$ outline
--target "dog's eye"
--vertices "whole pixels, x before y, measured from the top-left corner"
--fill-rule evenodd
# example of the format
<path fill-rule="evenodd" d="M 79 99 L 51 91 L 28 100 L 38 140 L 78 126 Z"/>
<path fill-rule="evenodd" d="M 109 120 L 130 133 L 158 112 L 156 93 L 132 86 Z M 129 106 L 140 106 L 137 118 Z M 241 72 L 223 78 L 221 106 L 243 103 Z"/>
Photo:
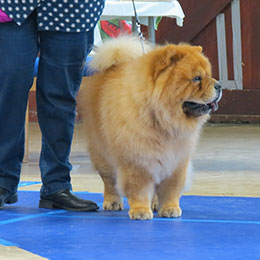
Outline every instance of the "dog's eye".
<path fill-rule="evenodd" d="M 201 76 L 195 76 L 197 77 L 193 78 L 193 82 L 199 82 L 203 79 L 202 78 Z"/>

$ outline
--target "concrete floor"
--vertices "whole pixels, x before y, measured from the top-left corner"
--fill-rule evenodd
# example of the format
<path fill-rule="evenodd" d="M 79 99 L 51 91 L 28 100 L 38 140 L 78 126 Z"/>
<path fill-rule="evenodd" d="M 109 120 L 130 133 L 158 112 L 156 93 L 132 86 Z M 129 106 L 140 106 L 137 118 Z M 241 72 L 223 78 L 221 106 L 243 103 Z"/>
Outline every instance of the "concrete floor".
<path fill-rule="evenodd" d="M 207 125 L 204 129 L 193 160 L 194 170 L 194 174 L 191 188 L 184 194 L 195 195 L 235 196 L 260 197 L 260 126 L 246 125 Z M 71 174 L 73 187 L 74 191 L 103 192 L 103 184 L 98 174 L 92 169 L 90 160 L 87 154 L 85 144 L 83 133 L 83 128 L 81 124 L 76 125 L 71 155 L 71 161 L 73 165 L 73 170 Z M 40 152 L 40 141 L 41 139 L 38 124 L 34 123 L 30 123 L 29 128 L 29 161 L 23 165 L 21 181 L 40 181 L 40 174 L 38 166 L 38 160 Z M 5 246 L 0 246 L 0 260 L 5 259 L 44 259 L 18 248 Z M 39 184 L 19 188 L 21 190 L 40 190 Z"/>
<path fill-rule="evenodd" d="M 260 197 L 260 126 L 246 125 L 207 125 L 202 134 L 193 159 L 194 170 L 194 174 L 191 188 L 184 194 L 201 195 L 232 196 L 243 196 Z M 83 133 L 83 128 L 81 124 L 76 124 L 71 156 L 71 161 L 73 165 L 72 180 L 74 191 L 103 192 L 103 184 L 98 174 L 92 169 L 90 160 L 87 154 Z M 40 133 L 38 124 L 32 122 L 29 127 L 29 161 L 23 165 L 21 181 L 40 181 L 40 174 L 38 166 L 38 161 L 40 150 Z M 22 190 L 39 190 L 40 185 L 34 185 L 20 188 Z"/>

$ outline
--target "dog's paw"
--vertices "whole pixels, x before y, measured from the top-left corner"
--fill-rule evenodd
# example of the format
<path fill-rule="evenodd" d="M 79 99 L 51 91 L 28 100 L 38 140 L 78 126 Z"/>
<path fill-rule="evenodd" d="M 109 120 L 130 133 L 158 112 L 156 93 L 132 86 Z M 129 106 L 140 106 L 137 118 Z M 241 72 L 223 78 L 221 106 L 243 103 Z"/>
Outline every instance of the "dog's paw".
<path fill-rule="evenodd" d="M 123 202 L 119 201 L 104 201 L 103 204 L 103 209 L 107 211 L 119 211 L 123 210 Z"/>
<path fill-rule="evenodd" d="M 182 215 L 182 211 L 180 207 L 175 207 L 177 206 L 173 207 L 161 208 L 158 213 L 160 217 L 171 218 L 176 218 L 181 216 Z"/>
<path fill-rule="evenodd" d="M 130 209 L 129 211 L 129 215 L 130 219 L 137 220 L 145 220 L 152 219 L 153 217 L 153 213 L 151 209 L 141 208 L 138 208 L 134 209 Z"/>

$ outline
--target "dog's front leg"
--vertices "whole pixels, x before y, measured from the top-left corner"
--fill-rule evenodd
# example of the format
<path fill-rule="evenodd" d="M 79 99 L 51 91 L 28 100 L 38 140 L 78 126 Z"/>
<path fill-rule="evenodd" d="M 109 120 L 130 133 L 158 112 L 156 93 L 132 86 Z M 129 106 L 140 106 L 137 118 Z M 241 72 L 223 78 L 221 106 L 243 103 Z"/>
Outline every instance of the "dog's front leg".
<path fill-rule="evenodd" d="M 128 202 L 130 207 L 129 213 L 129 217 L 132 219 L 144 220 L 153 218 L 153 213 L 151 209 L 151 205 L 154 191 L 154 183 L 151 176 L 144 170 L 132 165 L 127 165 L 129 166 L 120 167 L 120 171 L 118 173 L 118 183 L 120 188 L 126 196 L 128 198 Z"/>
<path fill-rule="evenodd" d="M 185 185 L 189 160 L 185 162 L 180 164 L 170 177 L 164 180 L 159 186 L 157 190 L 157 192 L 159 199 L 159 212 L 158 212 L 161 217 L 165 217 L 170 218 L 180 217 L 182 213 L 182 211 L 180 207 L 179 202 L 181 195 L 181 193 Z"/>

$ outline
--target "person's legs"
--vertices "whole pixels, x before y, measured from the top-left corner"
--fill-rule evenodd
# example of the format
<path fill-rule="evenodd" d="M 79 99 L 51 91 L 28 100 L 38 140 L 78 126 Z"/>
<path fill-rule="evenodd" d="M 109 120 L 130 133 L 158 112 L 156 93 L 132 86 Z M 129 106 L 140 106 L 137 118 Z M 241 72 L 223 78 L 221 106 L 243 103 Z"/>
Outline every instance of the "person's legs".
<path fill-rule="evenodd" d="M 14 22 L 6 23 L 0 23 L 0 110 L 0 188 L 9 191 L 12 195 L 16 192 L 19 181 L 22 161 L 24 154 L 24 130 L 25 116 L 28 97 L 28 93 L 33 81 L 34 65 L 37 54 L 38 43 L 37 38 L 37 28 L 35 20 L 35 16 L 33 13 L 22 26 L 17 26 Z M 5 197 L 0 196 L 0 200 Z"/>
<path fill-rule="evenodd" d="M 40 166 L 43 184 L 41 191 L 41 197 L 45 197 L 66 189 L 71 190 L 70 175 L 71 165 L 69 161 L 69 157 L 73 133 L 75 116 L 76 102 L 76 97 L 81 81 L 85 60 L 91 46 L 93 36 L 93 32 L 81 33 L 45 32 L 40 32 L 40 57 L 37 82 L 37 104 L 38 118 L 42 134 L 42 148 L 40 160 Z"/>

